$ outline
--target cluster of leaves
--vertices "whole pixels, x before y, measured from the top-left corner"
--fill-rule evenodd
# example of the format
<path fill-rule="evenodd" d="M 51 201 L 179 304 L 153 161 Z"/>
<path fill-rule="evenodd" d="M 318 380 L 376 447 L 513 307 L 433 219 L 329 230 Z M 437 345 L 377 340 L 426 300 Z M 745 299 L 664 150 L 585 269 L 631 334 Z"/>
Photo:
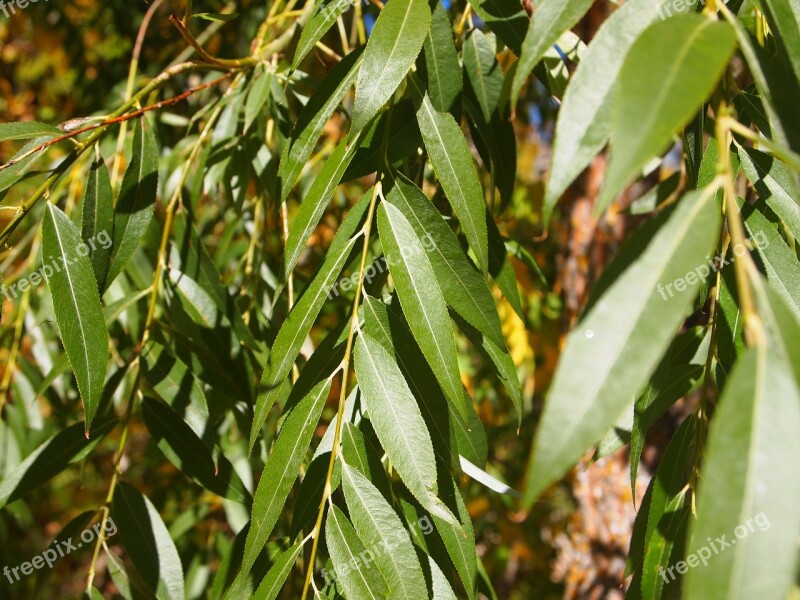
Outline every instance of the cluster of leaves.
<path fill-rule="evenodd" d="M 797 255 L 800 130 L 794 95 L 800 85 L 799 9 L 779 0 L 710 4 L 698 15 L 685 3 L 630 0 L 612 14 L 586 47 L 571 30 L 592 6 L 592 0 L 541 0 L 531 20 L 516 0 L 477 1 L 454 15 L 440 2 L 392 0 L 378 10 L 335 0 L 269 10 L 245 58 L 213 57 L 192 34 L 192 2 L 183 19 L 170 19 L 199 58 L 173 64 L 107 114 L 57 128 L 33 122 L 0 125 L 0 140 L 30 140 L 0 171 L 0 191 L 38 185 L 19 205 L 0 236 L 30 256 L 6 285 L 43 267 L 50 298 L 25 285 L 9 335 L 13 348 L 0 387 L 2 466 L 0 506 L 6 508 L 90 453 L 112 432 L 119 438 L 106 499 L 67 525 L 66 532 L 113 516 L 128 560 L 98 539 L 87 576 L 87 595 L 100 596 L 95 573 L 100 554 L 123 597 L 275 598 L 280 594 L 334 598 L 471 598 L 495 595 L 476 551 L 474 528 L 458 483 L 466 475 L 502 495 L 516 493 L 486 472 L 487 434 L 462 381 L 458 349 L 468 346 L 484 358 L 521 423 L 523 408 L 520 380 L 501 327 L 496 298 L 524 317 L 511 256 L 525 251 L 502 237 L 495 220 L 514 198 L 516 145 L 510 117 L 532 73 L 561 104 L 543 216 L 547 224 L 564 192 L 608 143 L 611 159 L 595 211 L 598 216 L 683 134 L 685 168 L 635 203 L 651 214 L 606 270 L 567 341 L 536 432 L 522 504 L 526 508 L 591 450 L 610 451 L 630 442 L 633 485 L 647 429 L 680 397 L 699 388 L 698 408 L 677 432 L 642 501 L 629 554 L 630 597 L 665 597 L 680 587 L 686 597 L 785 597 L 795 581 L 800 481 L 791 464 L 800 454 L 800 281 Z M 154 504 L 123 471 L 126 443 L 135 423 L 142 423 L 167 462 L 207 492 L 205 506 L 168 529 Z M 703 567 L 668 581 L 660 570 L 696 555 L 714 538 L 733 533 L 763 512 L 772 527 L 746 535 Z M 222 497 L 227 533 L 179 549 L 175 535 L 199 522 Z M 79 397 L 85 419 L 35 441 L 26 432 L 43 429 L 36 401 L 42 395 L 55 413 L 74 415 Z M 348 209 L 319 261 L 308 248 L 334 197 Z M 76 145 L 42 172 L 32 170 L 46 150 L 71 140 Z M 166 106 L 203 96 L 190 119 L 168 114 Z M 155 101 L 159 89 L 174 79 L 186 84 L 183 96 Z M 333 65 L 320 81 L 302 69 L 312 59 Z M 712 256 L 728 254 L 730 263 L 691 278 Z M 194 14 L 217 25 L 234 18 L 227 12 Z M 745 199 L 735 196 L 740 166 L 750 184 Z M 32 359 L 19 352 L 23 332 L 33 340 Z M 353 181 L 359 198 L 342 197 L 339 184 Z M 168 126 L 189 132 L 170 146 Z M 329 395 L 336 399 L 336 413 L 325 416 Z M 108 248 L 86 243 L 109 234 Z M 330 123 L 342 126 L 333 137 L 324 135 Z M 749 238 L 763 242 L 740 255 Z M 39 327 L 52 314 L 57 328 Z"/>

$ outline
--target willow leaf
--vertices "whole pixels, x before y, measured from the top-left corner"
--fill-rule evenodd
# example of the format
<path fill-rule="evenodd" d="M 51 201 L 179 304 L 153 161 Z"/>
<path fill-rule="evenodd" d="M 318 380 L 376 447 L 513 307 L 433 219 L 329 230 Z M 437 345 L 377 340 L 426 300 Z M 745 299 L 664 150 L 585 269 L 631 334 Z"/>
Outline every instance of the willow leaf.
<path fill-rule="evenodd" d="M 278 435 L 273 449 L 269 456 L 254 496 L 251 525 L 247 538 L 242 563 L 242 574 L 247 574 L 255 562 L 257 556 L 264 546 L 283 509 L 284 504 L 293 484 L 297 478 L 300 466 L 304 460 L 331 386 L 331 380 L 327 379 L 316 386 L 288 415 Z"/>
<path fill-rule="evenodd" d="M 713 253 L 720 230 L 720 211 L 711 188 L 702 193 L 696 192 L 685 195 L 665 224 L 658 229 L 647 246 L 597 300 L 568 338 L 566 347 L 561 357 L 547 398 L 534 445 L 525 499 L 528 504 L 578 460 L 587 449 L 597 442 L 644 386 L 693 303 L 702 281 L 693 271 L 703 265 L 708 268 L 706 255 Z M 679 280 L 683 289 L 672 289 Z M 690 271 L 694 277 L 683 279 Z"/>
<path fill-rule="evenodd" d="M 107 332 L 96 281 L 89 258 L 80 249 L 86 249 L 77 229 L 66 215 L 55 205 L 48 202 L 42 227 L 42 245 L 45 265 L 42 269 L 51 293 L 56 321 L 65 350 L 75 375 L 84 408 L 86 431 L 88 435 L 102 395 L 109 353 Z"/>
<path fill-rule="evenodd" d="M 378 227 L 382 244 L 387 257 L 400 301 L 412 332 L 450 402 L 462 416 L 467 416 L 463 403 L 463 393 L 452 326 L 443 296 L 425 249 L 410 223 L 393 204 L 381 203 L 378 213 Z"/>

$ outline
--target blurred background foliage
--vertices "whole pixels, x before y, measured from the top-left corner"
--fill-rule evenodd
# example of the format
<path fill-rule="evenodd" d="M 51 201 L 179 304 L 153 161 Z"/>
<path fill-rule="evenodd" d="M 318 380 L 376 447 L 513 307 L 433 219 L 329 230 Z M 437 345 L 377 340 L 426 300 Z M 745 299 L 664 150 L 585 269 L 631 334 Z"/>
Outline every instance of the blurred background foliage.
<path fill-rule="evenodd" d="M 489 435 L 489 473 L 521 490 L 535 424 L 566 332 L 584 302 L 586 292 L 630 230 L 634 219 L 616 206 L 598 223 L 590 215 L 603 171 L 603 160 L 600 156 L 562 202 L 548 232 L 542 230 L 539 215 L 557 104 L 532 80 L 514 121 L 518 152 L 517 183 L 512 202 L 499 213 L 501 232 L 525 249 L 514 262 L 523 297 L 525 322 L 498 296 L 506 337 L 524 386 L 524 420 L 518 432 L 509 399 L 480 359 L 463 343 L 462 371 Z M 519 511 L 515 499 L 492 493 L 474 482 L 464 491 L 475 526 L 479 553 L 500 598 L 622 598 L 625 557 L 635 512 L 630 493 L 627 447 L 614 454 L 575 471 L 534 506 L 530 515 Z M 56 124 L 72 118 L 103 113 L 121 103 L 135 39 L 148 4 L 140 0 L 53 0 L 34 4 L 7 20 L 0 15 L 0 122 L 35 120 Z M 111 472 L 117 436 L 111 435 L 87 459 L 0 513 L 0 564 L 14 565 L 41 552 L 70 520 L 83 511 L 101 504 Z M 233 536 L 217 536 L 228 528 L 222 500 L 206 492 L 203 503 L 197 502 L 198 489 L 162 457 L 141 422 L 132 425 L 125 464 L 126 474 L 156 505 L 181 551 L 206 547 L 208 556 L 217 558 Z M 244 56 L 268 8 L 262 0 L 217 1 L 195 2 L 195 11 L 238 13 L 230 22 L 194 22 L 195 32 L 210 29 L 205 46 L 214 56 Z M 55 568 L 12 586 L 0 580 L 0 597 L 31 598 L 38 588 L 42 598 L 78 596 L 83 590 L 91 551 L 84 548 L 61 560 Z M 185 50 L 186 44 L 167 19 L 170 13 L 182 14 L 183 2 L 170 0 L 157 11 L 148 30 L 140 60 L 140 81 L 155 76 Z M 312 249 L 303 259 L 300 270 L 311 274 L 328 245 L 343 212 L 369 186 L 367 179 L 338 187 L 338 197 L 311 241 Z M 159 139 L 179 145 L 189 119 L 202 107 L 212 89 L 158 113 Z M 75 418 L 68 408 L 41 401 L 43 420 L 31 421 L 24 447 L 31 449 Z M 674 428 L 675 415 L 667 415 L 650 435 L 638 490 L 645 490 L 650 471 Z M 575 32 L 587 43 L 612 6 L 598 1 Z M 7 319 L 15 309 L 6 300 L 0 332 L 0 383 L 4 378 L 11 330 Z M 344 309 L 331 302 L 319 319 L 316 341 L 344 316 Z M 276 217 L 271 215 L 265 247 L 278 257 L 281 242 Z M 224 242 L 225 222 L 205 229 L 204 240 L 211 251 Z M 31 369 L 35 340 L 25 339 L 20 348 L 20 368 Z M 195 81 L 177 77 L 162 97 L 177 95 Z M 312 75 L 322 77 L 330 65 L 318 54 L 309 68 Z M 184 565 L 185 571 L 208 570 L 212 576 L 218 564 L 214 558 L 203 564 Z M 333 142 L 341 135 L 335 115 L 325 132 Z M 41 298 L 27 318 L 39 319 L 35 307 L 45 301 L 45 286 L 33 292 Z M 14 153 L 11 145 L 0 145 L 0 162 Z M 104 593 L 114 594 L 113 583 L 106 577 Z M 204 597 L 203 589 L 194 589 L 191 597 Z M 23 194 L 26 186 L 20 184 L 12 193 Z M 0 461 L 9 458 L 0 447 Z M 680 402 L 672 411 L 684 410 Z"/>

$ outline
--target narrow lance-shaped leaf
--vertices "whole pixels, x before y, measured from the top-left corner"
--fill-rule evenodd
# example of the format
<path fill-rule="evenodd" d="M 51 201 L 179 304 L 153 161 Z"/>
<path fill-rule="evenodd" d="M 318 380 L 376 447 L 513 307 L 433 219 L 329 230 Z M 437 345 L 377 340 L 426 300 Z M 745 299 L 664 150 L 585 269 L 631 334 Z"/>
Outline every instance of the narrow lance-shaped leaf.
<path fill-rule="evenodd" d="M 762 261 L 768 280 L 772 286 L 783 298 L 786 303 L 793 311 L 796 318 L 800 318 L 800 267 L 794 249 L 789 247 L 775 227 L 762 212 L 758 210 L 758 206 L 745 205 L 743 200 L 738 199 L 745 221 L 745 225 L 752 237 L 751 242 Z M 740 250 L 734 247 L 734 254 Z"/>
<path fill-rule="evenodd" d="M 644 386 L 693 302 L 702 280 L 694 270 L 709 269 L 706 256 L 715 248 L 720 229 L 721 214 L 711 187 L 702 193 L 696 192 L 684 196 L 665 224 L 656 232 L 649 244 L 594 304 L 568 338 L 566 347 L 560 359 L 539 425 L 529 469 L 525 501 L 529 505 L 549 485 L 559 478 L 591 446 L 597 442 Z M 627 260 L 624 246 L 621 255 L 623 262 Z"/>
<path fill-rule="evenodd" d="M 758 150 L 739 146 L 738 150 L 743 170 L 758 194 L 760 200 L 764 201 L 783 221 L 796 240 L 800 237 L 800 196 L 791 173 L 787 167 L 778 160 Z"/>
<path fill-rule="evenodd" d="M 363 53 L 357 49 L 345 57 L 335 66 L 315 91 L 300 113 L 291 133 L 290 139 L 285 145 L 281 158 L 278 173 L 281 187 L 280 192 L 282 200 L 286 198 L 305 167 L 314 150 L 327 123 L 339 104 L 346 91 L 354 83 L 360 67 Z M 333 185 L 338 184 L 338 179 Z"/>
<path fill-rule="evenodd" d="M 478 15 L 497 36 L 519 57 L 523 42 L 529 22 L 529 18 L 521 4 L 515 0 L 479 0 L 471 4 Z"/>
<path fill-rule="evenodd" d="M 559 38 L 564 32 L 569 30 L 584 16 L 591 6 L 594 0 L 541 0 L 536 5 L 536 10 L 532 18 L 523 44 L 521 54 L 513 78 L 511 90 L 512 103 L 515 104 L 523 85 L 533 69 L 544 56 L 546 52 Z"/>
<path fill-rule="evenodd" d="M 437 176 L 462 226 L 482 272 L 488 272 L 488 239 L 483 191 L 472 156 L 463 133 L 453 117 L 448 113 L 439 113 L 434 108 L 427 94 L 421 99 L 417 114 L 417 118 L 427 152 Z M 414 85 L 420 84 L 412 80 Z"/>
<path fill-rule="evenodd" d="M 297 543 L 283 552 L 276 558 L 267 574 L 257 589 L 253 596 L 253 600 L 275 600 L 278 596 L 295 563 L 303 547 L 303 543 Z"/>
<path fill-rule="evenodd" d="M 44 123 L 29 121 L 27 122 L 13 122 L 0 124 L 0 142 L 31 139 L 43 136 L 59 136 L 65 134 L 63 131 L 51 125 Z"/>
<path fill-rule="evenodd" d="M 648 508 L 648 518 L 645 536 L 645 551 L 641 578 L 642 598 L 661 598 L 666 581 L 662 574 L 668 565 L 674 545 L 678 543 L 678 536 L 684 532 L 690 515 L 690 508 L 686 501 L 688 473 L 692 464 L 696 420 L 694 416 L 689 416 L 675 434 L 654 477 L 655 479 Z"/>
<path fill-rule="evenodd" d="M 283 281 L 287 281 L 307 243 L 325 211 L 344 172 L 354 157 L 358 144 L 353 142 L 349 147 L 343 139 L 326 161 L 304 197 L 299 210 L 292 222 L 284 249 Z"/>
<path fill-rule="evenodd" d="M 89 256 L 98 286 L 104 283 L 111 254 L 112 237 L 114 225 L 113 208 L 113 194 L 108 171 L 103 159 L 99 157 L 92 164 L 83 199 L 82 214 L 82 237 L 89 249 Z"/>
<path fill-rule="evenodd" d="M 308 285 L 287 317 L 277 335 L 272 347 L 270 356 L 261 379 L 258 396 L 254 412 L 254 420 L 250 435 L 250 449 L 254 446 L 269 411 L 280 394 L 281 385 L 289 373 L 300 351 L 301 347 L 326 299 L 357 241 L 357 237 L 352 238 L 361 222 L 369 203 L 369 196 L 365 197 L 351 209 L 339 228 L 322 266 Z"/>
<path fill-rule="evenodd" d="M 428 597 L 424 575 L 409 535 L 398 516 L 376 488 L 360 472 L 342 462 L 342 478 L 345 497 L 355 530 L 364 546 L 373 550 L 375 564 L 387 583 L 388 589 L 388 597 L 400 600 L 417 600 Z"/>
<path fill-rule="evenodd" d="M 279 433 L 273 449 L 269 456 L 254 496 L 251 526 L 246 542 L 241 574 L 246 577 L 267 540 L 280 515 L 289 492 L 298 475 L 300 465 L 304 459 L 319 419 L 331 386 L 331 379 L 326 379 L 318 384 L 288 415 Z"/>
<path fill-rule="evenodd" d="M 71 463 L 79 460 L 88 455 L 101 439 L 114 428 L 117 422 L 116 418 L 99 417 L 94 427 L 92 440 L 85 439 L 83 423 L 77 423 L 66 428 L 53 436 L 38 447 L 0 481 L 0 508 L 24 496 L 59 473 Z"/>
<path fill-rule="evenodd" d="M 397 174 L 393 188 L 387 196 L 387 201 L 400 209 L 415 231 L 419 239 L 426 241 L 429 248 L 428 256 L 446 302 L 466 320 L 501 349 L 506 348 L 497 308 L 486 281 L 476 270 L 466 255 L 457 238 L 436 208 L 415 185 L 402 174 Z"/>
<path fill-rule="evenodd" d="M 184 575 L 180 557 L 167 528 L 158 512 L 150 500 L 135 488 L 124 482 L 119 482 L 115 489 L 113 501 L 113 515 L 128 555 L 144 580 L 157 597 L 172 600 L 185 600 Z"/>
<path fill-rule="evenodd" d="M 497 51 L 495 35 L 491 34 L 487 35 L 479 29 L 474 29 L 464 43 L 463 54 L 464 65 L 471 87 L 480 107 L 485 121 L 490 121 L 496 109 L 503 85 L 503 72 L 496 58 Z"/>
<path fill-rule="evenodd" d="M 432 14 L 431 27 L 423 46 L 424 58 L 424 69 L 427 86 L 433 105 L 438 112 L 448 112 L 453 108 L 462 88 L 461 68 L 459 64 L 453 37 L 453 33 L 446 9 L 441 2 L 437 2 Z"/>
<path fill-rule="evenodd" d="M 787 598 L 795 580 L 798 554 L 797 533 L 800 529 L 800 480 L 797 476 L 797 458 L 800 454 L 800 391 L 784 358 L 765 346 L 750 348 L 738 361 L 725 387 L 709 431 L 704 469 L 697 498 L 697 519 L 693 525 L 689 556 L 705 557 L 702 568 L 689 569 L 684 596 L 689 600 L 723 597 L 733 600 L 760 598 Z"/>
<path fill-rule="evenodd" d="M 368 600 L 378 600 L 386 597 L 386 582 L 376 569 L 371 568 L 371 564 L 365 562 L 367 558 L 372 559 L 372 551 L 365 548 L 346 516 L 337 506 L 332 505 L 326 519 L 325 537 L 331 559 L 334 565 L 335 572 L 331 574 L 342 588 L 347 597 Z"/>
<path fill-rule="evenodd" d="M 352 5 L 351 0 L 330 0 L 326 2 L 318 2 L 314 13 L 303 28 L 292 62 L 292 70 L 296 70 L 300 63 L 323 37 L 340 16 Z"/>
<path fill-rule="evenodd" d="M 147 229 L 152 218 L 157 193 L 159 149 L 153 130 L 146 126 L 143 119 L 138 119 L 134 131 L 132 160 L 123 177 L 114 216 L 114 239 L 108 272 L 101 290 L 107 288 L 119 274 L 133 255 Z"/>
<path fill-rule="evenodd" d="M 371 422 L 387 455 L 408 488 L 425 508 L 446 519 L 454 519 L 437 495 L 438 491 L 436 465 L 431 439 L 415 399 L 394 359 L 384 347 L 366 333 L 362 333 L 357 340 L 355 354 L 355 370 Z"/>
<path fill-rule="evenodd" d="M 145 398 L 142 405 L 142 413 L 148 429 L 157 442 L 160 449 L 181 472 L 192 478 L 205 488 L 219 495 L 246 505 L 250 504 L 250 495 L 229 460 L 223 455 L 217 457 L 216 462 L 211 452 L 193 430 L 174 412 L 165 404 L 149 398 Z"/>
<path fill-rule="evenodd" d="M 431 12 L 426 0 L 397 0 L 393 3 L 387 3 L 381 11 L 366 46 L 363 63 L 359 71 L 350 137 L 364 129 L 380 109 L 393 95 L 415 61 L 421 50 L 429 30 L 431 21 Z"/>
<path fill-rule="evenodd" d="M 87 436 L 101 398 L 109 354 L 108 339 L 97 284 L 79 232 L 67 216 L 55 205 L 48 202 L 43 223 L 43 271 L 53 299 L 53 309 L 63 344 L 76 378 L 84 408 Z"/>
<path fill-rule="evenodd" d="M 655 23 L 643 32 L 632 46 L 620 71 L 611 138 L 611 157 L 605 182 L 595 209 L 597 214 L 601 213 L 624 187 L 637 176 L 650 159 L 666 150 L 675 134 L 691 120 L 700 106 L 708 98 L 727 65 L 735 46 L 735 33 L 729 24 L 700 15 L 681 15 Z"/>
<path fill-rule="evenodd" d="M 589 45 L 567 87 L 557 120 L 550 176 L 547 185 L 543 211 L 544 224 L 546 228 L 556 203 L 569 186 L 607 144 L 611 131 L 613 100 L 618 83 L 619 73 L 629 49 L 643 30 L 660 16 L 659 6 L 668 3 L 672 12 L 688 10 L 687 5 L 679 5 L 668 0 L 657 2 L 650 0 L 629 0 L 613 13 L 602 25 Z"/>
<path fill-rule="evenodd" d="M 413 334 L 450 402 L 462 416 L 467 416 L 463 403 L 463 387 L 461 383 L 453 329 L 442 294 L 424 247 L 406 218 L 393 204 L 381 203 L 378 213 L 378 227 L 383 248 L 388 260 L 399 298 Z"/>

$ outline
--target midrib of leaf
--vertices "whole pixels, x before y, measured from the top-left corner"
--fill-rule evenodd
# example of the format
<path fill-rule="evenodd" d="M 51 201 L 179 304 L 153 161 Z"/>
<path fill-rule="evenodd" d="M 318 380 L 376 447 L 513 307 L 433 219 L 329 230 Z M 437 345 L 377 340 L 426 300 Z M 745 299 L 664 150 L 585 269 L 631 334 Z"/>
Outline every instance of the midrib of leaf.
<path fill-rule="evenodd" d="M 483 311 L 482 307 L 477 301 L 470 288 L 463 280 L 460 275 L 452 266 L 440 249 L 438 244 L 434 244 L 436 253 L 441 257 L 443 261 L 447 266 L 450 272 L 459 283 L 461 288 L 471 300 L 473 305 L 484 318 L 491 323 L 490 315 Z M 418 225 L 424 229 L 424 225 L 420 220 L 415 211 L 411 210 L 410 212 Z M 396 186 L 400 194 L 407 198 L 403 191 L 402 187 Z M 413 206 L 407 200 L 407 205 Z"/>
<path fill-rule="evenodd" d="M 703 194 L 694 204 L 691 211 L 685 217 L 678 232 L 672 236 L 668 254 L 673 257 L 677 247 L 681 245 L 697 214 L 707 200 L 707 195 Z M 642 309 L 646 306 L 650 296 L 643 295 L 635 314 L 635 318 L 625 319 L 624 335 L 618 339 L 625 340 L 629 339 L 631 332 L 635 329 L 642 314 Z M 589 388 L 595 390 L 600 379 L 607 378 L 627 344 L 623 343 L 621 347 L 613 349 L 615 358 L 610 364 L 610 368 L 594 373 L 592 384 Z M 666 264 L 662 262 L 662 266 L 658 271 L 652 270 L 647 272 L 650 276 L 643 284 L 646 289 L 654 288 L 658 282 Z M 572 419 L 568 429 L 562 437 L 564 439 L 571 439 L 572 435 L 582 421 L 578 419 Z M 615 283 L 607 292 L 617 287 Z M 713 191 L 712 187 L 708 189 Z"/>
<path fill-rule="evenodd" d="M 88 352 L 88 339 L 84 325 L 81 310 L 75 293 L 75 289 L 69 267 L 65 266 L 64 271 L 65 271 L 68 283 L 68 288 L 73 305 L 75 308 L 76 317 L 80 331 L 86 371 L 89 381 L 88 383 L 90 387 L 93 379 L 91 367 Z M 58 245 L 62 256 L 67 257 L 62 239 L 60 230 L 55 217 L 51 211 L 51 216 Z M 87 396 L 83 399 L 87 402 L 91 400 L 91 396 Z M 90 394 L 91 390 L 85 391 Z"/>
<path fill-rule="evenodd" d="M 446 147 L 435 118 L 435 111 L 430 110 L 433 108 L 429 98 L 427 102 L 423 99 L 422 107 L 427 112 L 433 126 L 434 131 L 439 144 L 444 151 L 444 155 L 450 170 L 454 175 L 453 179 L 460 195 L 466 202 L 467 196 L 464 191 L 449 154 L 446 150 Z M 459 215 L 459 218 L 469 221 L 470 226 L 477 234 L 478 230 L 472 217 L 469 207 L 465 207 L 464 216 Z M 482 255 L 483 251 L 482 247 L 477 247 L 473 249 L 477 254 Z M 467 155 L 467 159 L 472 160 L 471 155 Z M 478 260 L 481 264 L 486 261 Z M 475 241 L 477 246 L 478 240 Z"/>
<path fill-rule="evenodd" d="M 426 492 L 435 494 L 435 480 L 433 491 L 429 488 L 426 479 L 423 475 L 417 460 L 417 454 L 414 448 L 410 443 L 406 435 L 406 431 L 399 416 L 396 411 L 393 402 L 387 401 L 383 404 L 390 409 L 396 423 L 400 424 L 399 430 L 405 445 L 408 449 L 411 460 L 418 477 L 422 483 Z M 384 392 L 384 399 L 388 400 L 391 396 L 389 391 L 385 386 L 379 370 L 371 355 L 368 345 L 365 343 L 361 345 L 371 364 L 373 372 L 376 376 L 375 378 L 379 383 L 381 388 Z"/>
<path fill-rule="evenodd" d="M 372 514 L 360 491 L 354 482 L 347 468 L 343 469 L 343 475 L 347 476 L 351 481 L 351 487 L 358 498 L 364 513 L 370 521 L 378 535 L 383 543 L 384 547 L 387 547 L 386 540 L 383 529 L 375 519 Z M 410 598 L 406 584 L 406 577 L 401 573 L 393 559 L 390 561 L 392 570 L 396 576 L 396 580 L 402 588 L 406 598 Z M 391 591 L 391 585 L 388 585 L 389 590 Z"/>

